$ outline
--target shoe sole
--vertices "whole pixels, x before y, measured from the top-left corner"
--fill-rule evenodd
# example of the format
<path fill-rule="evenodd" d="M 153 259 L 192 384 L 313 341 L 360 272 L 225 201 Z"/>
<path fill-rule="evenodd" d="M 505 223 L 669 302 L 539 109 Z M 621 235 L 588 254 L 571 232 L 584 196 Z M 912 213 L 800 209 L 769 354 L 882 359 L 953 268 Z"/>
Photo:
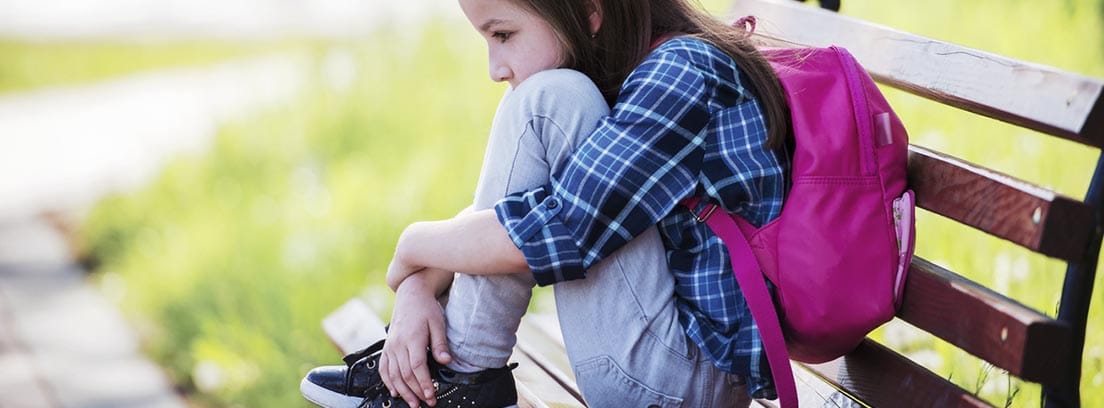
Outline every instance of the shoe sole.
<path fill-rule="evenodd" d="M 316 405 L 327 408 L 357 408 L 363 400 L 363 398 L 353 397 L 330 390 L 313 383 L 304 378 L 301 382 L 300 387 L 301 393 L 305 399 Z"/>
<path fill-rule="evenodd" d="M 347 395 L 339 393 L 333 391 L 317 385 L 304 378 L 301 382 L 300 387 L 301 393 L 305 399 L 316 405 L 327 408 L 358 408 L 363 400 L 363 398 L 351 397 Z M 504 408 L 519 408 L 517 404 L 503 407 Z"/>

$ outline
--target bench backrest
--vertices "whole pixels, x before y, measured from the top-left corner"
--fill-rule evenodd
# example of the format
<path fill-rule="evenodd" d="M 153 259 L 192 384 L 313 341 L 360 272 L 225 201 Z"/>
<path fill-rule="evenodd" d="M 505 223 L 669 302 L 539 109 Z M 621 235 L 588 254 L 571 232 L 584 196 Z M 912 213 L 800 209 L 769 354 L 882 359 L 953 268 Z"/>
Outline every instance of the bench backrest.
<path fill-rule="evenodd" d="M 915 144 L 909 152 L 909 183 L 916 193 L 919 207 L 1031 250 L 1069 263 L 1058 318 L 1053 318 L 919 257 L 913 260 L 899 318 L 1024 380 L 1043 384 L 1047 406 L 1079 406 L 1079 387 L 1086 321 L 1101 238 L 1102 164 L 1099 160 L 1085 200 L 1073 198 Z M 755 15 L 759 21 L 756 34 L 771 46 L 841 46 L 848 49 L 877 81 L 944 104 L 1091 147 L 1104 147 L 1104 81 L 914 35 L 786 0 L 738 0 L 733 10 L 736 16 Z M 985 401 L 884 346 L 868 339 L 860 348 L 838 361 L 809 368 L 860 401 L 876 406 L 989 406 Z M 917 239 L 917 254 L 922 256 L 925 243 Z"/>

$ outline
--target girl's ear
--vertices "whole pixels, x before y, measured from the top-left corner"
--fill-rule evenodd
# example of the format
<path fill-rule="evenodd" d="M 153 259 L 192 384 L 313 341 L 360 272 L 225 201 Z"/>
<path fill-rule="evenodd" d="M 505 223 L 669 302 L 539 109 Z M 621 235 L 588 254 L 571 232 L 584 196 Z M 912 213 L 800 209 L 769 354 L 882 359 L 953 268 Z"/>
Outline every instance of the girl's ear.
<path fill-rule="evenodd" d="M 592 38 L 596 36 L 602 24 L 603 18 L 603 11 L 601 3 L 601 0 L 589 0 L 590 5 L 589 9 L 590 13 L 588 17 L 589 21 L 589 27 Z"/>

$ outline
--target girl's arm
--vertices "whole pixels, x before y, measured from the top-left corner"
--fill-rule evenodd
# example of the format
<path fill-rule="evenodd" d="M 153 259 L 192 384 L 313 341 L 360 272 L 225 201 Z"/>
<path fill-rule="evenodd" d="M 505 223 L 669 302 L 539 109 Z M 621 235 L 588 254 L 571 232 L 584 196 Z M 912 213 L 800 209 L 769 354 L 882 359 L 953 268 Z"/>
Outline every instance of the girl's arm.
<path fill-rule="evenodd" d="M 453 269 L 425 264 L 421 264 L 416 268 L 406 266 L 403 270 L 408 272 L 402 275 L 403 278 L 415 273 L 426 275 L 420 284 L 432 290 L 435 298 L 443 295 L 450 285 L 454 276 Z M 424 259 L 431 258 L 433 254 L 410 254 L 411 249 L 409 248 L 414 241 L 408 236 L 410 230 L 415 226 L 411 225 L 400 236 L 399 242 L 387 277 L 388 287 L 397 292 L 399 283 L 404 279 L 398 279 L 392 284 L 391 271 L 400 265 L 410 265 L 410 261 L 404 261 L 400 258 L 416 255 L 415 259 Z M 474 213 L 474 207 L 469 205 L 458 213 L 454 219 Z M 430 240 L 435 237 L 426 237 Z"/>
<path fill-rule="evenodd" d="M 431 269 L 423 269 L 413 275 L 419 276 L 419 281 L 418 285 L 421 286 L 424 291 L 435 299 L 440 297 L 446 293 L 451 285 L 454 277 L 454 273 L 445 270 Z M 398 296 L 398 286 L 393 288 Z"/>
<path fill-rule="evenodd" d="M 530 270 L 540 286 L 585 277 L 585 269 L 615 251 L 673 210 L 679 201 L 694 194 L 702 170 L 704 131 L 712 116 L 708 100 L 714 90 L 699 68 L 689 61 L 710 58 L 704 47 L 654 53 L 629 76 L 613 111 L 575 151 L 549 185 L 509 195 L 495 206 L 494 211 L 482 211 L 445 221 L 413 224 L 404 232 L 388 274 L 388 284 L 395 288 L 405 277 L 427 266 L 471 274 L 503 274 Z M 748 111 L 747 127 L 755 125 L 759 110 L 738 92 L 739 100 L 732 103 Z"/>
<path fill-rule="evenodd" d="M 522 253 L 509 238 L 504 227 L 499 222 L 493 210 L 482 210 L 460 215 L 450 220 L 417 223 L 410 225 L 401 235 L 387 275 L 387 284 L 395 290 L 405 278 L 428 268 L 454 271 L 468 274 L 483 275 L 515 273 L 528 271 L 526 260 Z"/>
<path fill-rule="evenodd" d="M 586 269 L 613 253 L 673 211 L 680 201 L 693 195 L 703 175 L 704 145 L 711 134 L 705 129 L 712 119 L 712 96 L 724 94 L 734 109 L 746 109 L 751 113 L 759 113 L 753 106 L 741 106 L 741 91 L 717 92 L 717 83 L 704 73 L 723 66 L 708 64 L 719 51 L 712 52 L 701 40 L 672 40 L 657 49 L 629 75 L 609 116 L 601 121 L 595 131 L 580 144 L 557 174 L 544 186 L 508 195 L 494 207 L 511 240 L 521 250 L 537 283 L 542 286 L 586 277 Z M 720 123 L 734 129 L 750 129 L 755 120 Z M 722 186 L 705 186 L 707 190 Z"/>

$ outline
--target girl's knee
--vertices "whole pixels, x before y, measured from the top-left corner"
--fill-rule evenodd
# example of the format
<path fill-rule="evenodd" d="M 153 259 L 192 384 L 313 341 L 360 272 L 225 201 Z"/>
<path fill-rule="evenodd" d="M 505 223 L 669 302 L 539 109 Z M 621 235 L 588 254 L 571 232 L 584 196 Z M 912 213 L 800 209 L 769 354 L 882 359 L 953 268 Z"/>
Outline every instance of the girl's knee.
<path fill-rule="evenodd" d="M 516 149 L 513 153 L 521 151 L 524 155 L 512 154 L 512 158 L 529 158 L 546 164 L 548 174 L 555 173 L 575 148 L 592 133 L 601 118 L 609 114 L 609 108 L 597 87 L 588 77 L 576 70 L 556 69 L 533 74 L 503 99 L 495 118 L 497 131 L 503 131 L 502 135 L 494 133 L 491 140 L 497 140 L 500 135 Z"/>
<path fill-rule="evenodd" d="M 565 112 L 577 112 L 583 116 L 594 116 L 601 117 L 608 113 L 609 108 L 601 93 L 591 79 L 581 72 L 567 69 L 556 69 L 540 72 L 531 76 L 513 90 L 512 100 L 534 115 L 551 116 Z"/>
<path fill-rule="evenodd" d="M 534 74 L 518 86 L 516 90 L 520 92 L 532 89 L 538 89 L 547 90 L 554 92 L 559 89 L 578 89 L 582 90 L 592 88 L 597 92 L 597 87 L 589 77 L 579 71 L 568 69 L 554 69 L 544 71 Z"/>

